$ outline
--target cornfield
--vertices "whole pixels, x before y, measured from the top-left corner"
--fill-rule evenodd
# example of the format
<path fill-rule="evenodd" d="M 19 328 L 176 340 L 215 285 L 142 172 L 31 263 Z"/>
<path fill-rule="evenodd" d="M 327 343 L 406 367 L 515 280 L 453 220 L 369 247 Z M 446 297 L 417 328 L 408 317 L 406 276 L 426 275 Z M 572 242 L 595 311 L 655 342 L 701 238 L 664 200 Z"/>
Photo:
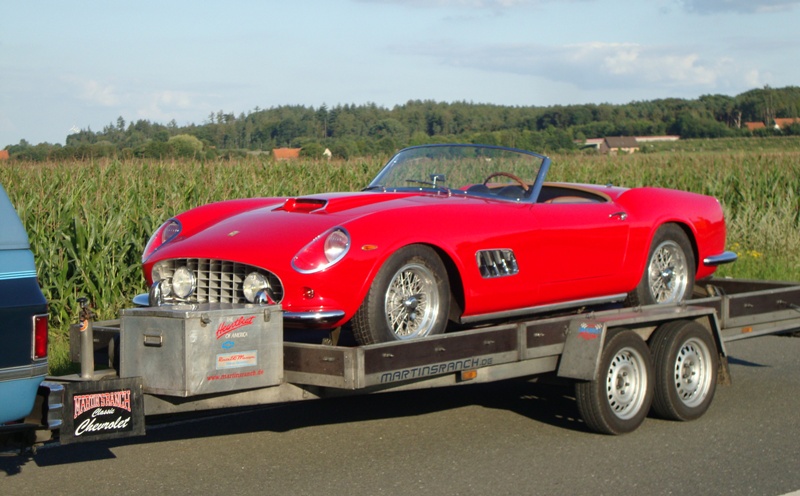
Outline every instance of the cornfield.
<path fill-rule="evenodd" d="M 43 291 L 50 303 L 52 341 L 63 357 L 69 324 L 78 318 L 77 297 L 86 296 L 93 300 L 99 320 L 115 318 L 120 309 L 131 305 L 132 296 L 146 291 L 139 260 L 149 236 L 168 217 L 197 205 L 232 198 L 300 195 L 330 191 L 352 191 L 364 187 L 382 166 L 382 160 L 359 159 L 341 162 L 298 161 L 284 162 L 250 158 L 235 162 L 154 161 L 120 160 L 34 164 L 14 162 L 0 167 L 0 179 L 23 220 L 29 234 Z M 618 156 L 574 155 L 554 156 L 549 180 L 602 184 L 611 183 L 628 187 L 649 185 L 692 191 L 718 197 L 725 211 L 728 222 L 728 246 L 741 257 L 737 263 L 721 268 L 717 275 L 757 279 L 800 280 L 800 150 L 770 151 L 665 152 Z"/>

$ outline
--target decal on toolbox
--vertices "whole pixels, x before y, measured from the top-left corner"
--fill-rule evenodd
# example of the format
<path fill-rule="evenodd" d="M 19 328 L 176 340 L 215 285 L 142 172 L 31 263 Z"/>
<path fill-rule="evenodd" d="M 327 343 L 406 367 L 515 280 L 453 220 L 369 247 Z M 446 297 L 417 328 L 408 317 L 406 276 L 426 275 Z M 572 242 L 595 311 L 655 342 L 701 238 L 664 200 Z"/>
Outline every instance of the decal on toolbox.
<path fill-rule="evenodd" d="M 220 324 L 216 332 L 216 338 L 219 339 L 223 336 L 243 327 L 245 327 L 253 324 L 256 316 L 252 316 L 246 317 L 242 316 L 230 323 L 220 323 Z"/>
<path fill-rule="evenodd" d="M 252 377 L 261 376 L 266 372 L 262 369 L 246 372 L 230 373 L 226 374 L 207 376 L 207 381 L 212 381 L 232 379 L 239 379 L 248 377 Z"/>
<path fill-rule="evenodd" d="M 233 341 L 227 340 L 229 341 L 225 341 L 222 345 L 222 348 L 227 350 L 232 348 L 235 346 L 235 342 Z"/>
<path fill-rule="evenodd" d="M 248 351 L 227 353 L 223 354 L 218 354 L 216 357 L 216 370 L 248 367 L 257 365 L 257 350 L 250 350 Z"/>

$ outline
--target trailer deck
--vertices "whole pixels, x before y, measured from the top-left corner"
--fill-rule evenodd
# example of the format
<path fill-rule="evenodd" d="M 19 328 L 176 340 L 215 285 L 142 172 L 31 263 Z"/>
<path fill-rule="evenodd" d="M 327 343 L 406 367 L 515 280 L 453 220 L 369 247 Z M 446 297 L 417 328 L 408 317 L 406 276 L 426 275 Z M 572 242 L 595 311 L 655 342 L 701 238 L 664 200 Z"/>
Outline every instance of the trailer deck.
<path fill-rule="evenodd" d="M 269 327 L 271 350 L 277 342 L 279 353 L 257 351 L 268 349 L 260 340 L 247 345 L 254 353 L 220 354 L 218 350 L 189 352 L 187 343 L 198 342 L 196 328 L 219 325 L 218 334 L 234 327 L 231 315 L 216 315 L 201 307 L 193 312 L 179 311 L 168 320 L 142 309 L 122 310 L 120 320 L 96 322 L 91 325 L 94 353 L 89 360 L 109 349 L 112 358 L 122 356 L 122 364 L 114 368 L 64 377 L 51 377 L 44 383 L 44 413 L 38 428 L 53 431 L 62 443 L 143 434 L 146 416 L 279 403 L 325 398 L 491 382 L 506 379 L 550 374 L 578 383 L 578 401 L 591 429 L 617 435 L 637 428 L 647 412 L 635 412 L 638 419 L 615 414 L 606 412 L 598 386 L 604 384 L 623 396 L 614 399 L 627 409 L 629 386 L 620 385 L 620 378 L 630 372 L 642 374 L 637 406 L 643 409 L 655 394 L 655 404 L 679 421 L 702 415 L 713 397 L 715 384 L 729 384 L 725 342 L 771 334 L 794 332 L 800 329 L 800 285 L 793 283 L 724 279 L 713 279 L 697 286 L 703 293 L 682 304 L 583 311 L 514 321 L 409 341 L 358 346 L 301 343 L 284 340 L 280 306 L 231 310 L 237 319 L 245 317 Z M 636 341 L 661 347 L 660 353 L 676 361 L 672 346 L 688 350 L 692 361 L 677 363 L 692 374 L 700 374 L 708 398 L 684 404 L 671 394 L 670 378 L 658 374 L 665 364 L 657 363 Z M 94 399 L 111 391 L 128 391 L 131 415 L 123 430 L 115 430 L 114 422 L 90 421 L 78 416 L 76 397 Z M 195 385 L 187 384 L 188 368 L 204 362 L 209 353 L 218 360 L 239 360 L 258 369 L 211 370 L 214 365 L 203 365 L 195 374 Z M 169 362 L 146 356 L 171 341 L 181 343 L 171 351 Z M 174 366 L 181 384 L 176 390 L 165 389 L 162 376 Z M 74 358 L 87 362 L 74 338 L 87 338 L 75 326 L 70 350 Z M 207 389 L 207 382 L 221 378 L 234 380 L 229 390 Z M 652 340 L 669 340 L 668 334 L 686 334 L 685 342 L 656 345 Z M 260 382 L 234 382 L 242 377 L 265 373 L 270 376 Z M 609 340 L 619 334 L 636 335 L 618 339 L 621 349 L 607 350 Z M 120 345 L 141 349 L 119 353 L 119 334 L 133 334 Z M 704 354 L 704 334 L 711 338 Z M 156 365 L 156 369 L 138 366 L 144 362 Z M 651 394 L 648 383 L 655 383 L 656 392 Z"/>

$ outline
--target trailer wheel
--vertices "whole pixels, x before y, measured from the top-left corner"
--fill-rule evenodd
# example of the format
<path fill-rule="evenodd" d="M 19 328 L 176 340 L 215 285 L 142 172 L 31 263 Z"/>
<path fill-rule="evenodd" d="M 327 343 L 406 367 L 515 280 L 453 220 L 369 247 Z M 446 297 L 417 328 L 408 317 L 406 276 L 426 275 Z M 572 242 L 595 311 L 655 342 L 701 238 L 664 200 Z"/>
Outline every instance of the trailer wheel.
<path fill-rule="evenodd" d="M 717 376 L 718 362 L 715 343 L 709 331 L 695 321 L 673 321 L 663 325 L 656 331 L 651 339 L 651 347 L 655 371 L 655 392 L 652 410 L 659 416 L 666 419 L 684 421 L 697 419 L 707 411 L 714 397 Z"/>
<path fill-rule="evenodd" d="M 359 344 L 366 344 L 406 340 L 443 333 L 447 325 L 449 309 L 449 282 L 444 264 L 432 248 L 422 245 L 410 245 L 399 250 L 386 261 L 377 274 L 364 301 L 351 322 L 355 338 Z"/>
<path fill-rule="evenodd" d="M 608 337 L 601 354 L 598 377 L 591 381 L 576 383 L 576 397 L 579 410 L 587 426 L 595 432 L 617 435 L 632 432 L 640 426 L 648 414 L 653 398 L 653 388 L 651 379 L 653 372 L 650 350 L 640 336 L 630 330 L 622 330 Z"/>

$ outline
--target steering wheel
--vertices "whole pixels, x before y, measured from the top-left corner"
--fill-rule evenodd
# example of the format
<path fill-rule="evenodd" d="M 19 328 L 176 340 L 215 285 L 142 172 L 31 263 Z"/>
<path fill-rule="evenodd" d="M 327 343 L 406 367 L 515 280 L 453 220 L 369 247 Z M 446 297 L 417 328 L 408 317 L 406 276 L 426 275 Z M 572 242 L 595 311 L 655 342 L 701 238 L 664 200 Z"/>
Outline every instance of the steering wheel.
<path fill-rule="evenodd" d="M 509 178 L 516 182 L 522 187 L 523 191 L 527 193 L 530 188 L 522 179 L 510 173 L 506 172 L 496 172 L 491 174 L 485 179 L 483 183 L 484 185 L 492 179 L 496 177 L 500 177 L 501 176 Z"/>

